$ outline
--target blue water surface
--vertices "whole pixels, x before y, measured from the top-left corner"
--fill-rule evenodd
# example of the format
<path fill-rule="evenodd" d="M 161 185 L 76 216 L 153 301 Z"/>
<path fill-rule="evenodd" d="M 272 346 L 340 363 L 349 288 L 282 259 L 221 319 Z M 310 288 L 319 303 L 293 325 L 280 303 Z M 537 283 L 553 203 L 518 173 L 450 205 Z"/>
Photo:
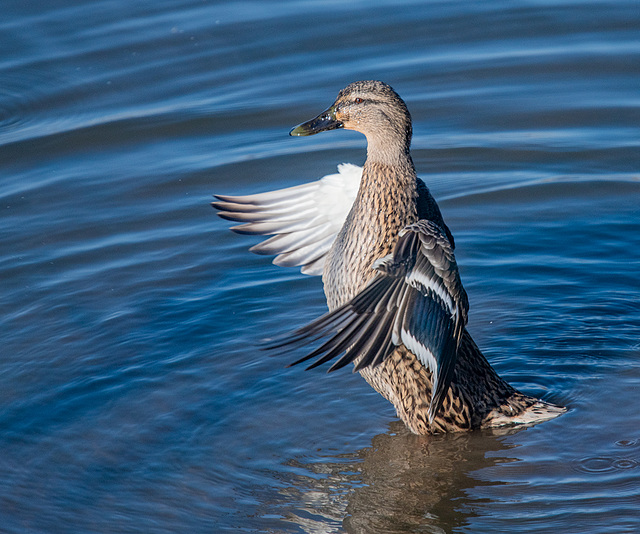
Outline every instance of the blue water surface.
<path fill-rule="evenodd" d="M 640 281 L 640 12 L 635 1 L 260 1 L 4 1 L 0 32 L 0 327 L 0 533 L 349 532 L 497 532 L 630 533 L 640 530 Z M 518 389 L 570 408 L 561 418 L 527 429 L 420 437 L 408 434 L 389 404 L 355 374 L 285 369 L 286 360 L 257 351 L 258 340 L 302 324 L 326 310 L 320 281 L 246 252 L 257 239 L 233 234 L 209 206 L 212 194 L 245 194 L 305 183 L 335 171 L 337 163 L 365 161 L 365 138 L 354 132 L 339 131 L 302 139 L 288 138 L 288 129 L 322 111 L 348 82 L 371 78 L 388 81 L 405 98 L 414 119 L 413 157 L 456 238 L 456 255 L 471 304 L 469 330 L 500 374 Z"/>

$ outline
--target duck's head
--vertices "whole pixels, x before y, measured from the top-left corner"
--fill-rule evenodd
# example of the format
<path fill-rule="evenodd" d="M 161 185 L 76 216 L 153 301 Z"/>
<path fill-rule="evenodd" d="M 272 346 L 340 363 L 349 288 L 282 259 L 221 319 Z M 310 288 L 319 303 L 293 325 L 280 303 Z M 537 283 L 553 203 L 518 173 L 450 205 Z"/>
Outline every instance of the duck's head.
<path fill-rule="evenodd" d="M 388 85 L 379 81 L 357 81 L 349 85 L 340 91 L 333 105 L 312 120 L 301 124 L 290 131 L 291 136 L 305 136 L 340 128 L 354 130 L 362 133 L 367 137 L 370 155 L 372 147 L 395 146 L 403 151 L 408 151 L 411 139 L 412 131 L 411 119 L 407 106 L 397 93 Z"/>

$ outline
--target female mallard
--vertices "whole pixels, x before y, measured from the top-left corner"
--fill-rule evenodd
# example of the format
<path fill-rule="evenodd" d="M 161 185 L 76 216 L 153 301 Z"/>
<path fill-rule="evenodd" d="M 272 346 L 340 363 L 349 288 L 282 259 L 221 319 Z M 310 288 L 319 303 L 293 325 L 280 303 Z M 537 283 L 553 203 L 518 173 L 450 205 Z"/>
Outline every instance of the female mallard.
<path fill-rule="evenodd" d="M 289 135 L 304 136 L 339 128 L 353 129 L 367 136 L 367 159 L 362 169 L 351 165 L 339 167 L 339 173 L 313 183 L 268 193 L 239 197 L 217 195 L 219 202 L 212 203 L 222 218 L 245 223 L 232 229 L 244 233 L 274 236 L 250 249 L 261 254 L 277 254 L 274 264 L 302 266 L 304 274 L 321 274 L 330 312 L 290 335 L 271 342 L 271 348 L 293 347 L 322 338 L 327 340 L 294 364 L 318 357 L 309 369 L 338 357 L 330 371 L 352 363 L 365 379 L 395 406 L 398 415 L 413 432 L 419 434 L 542 422 L 562 414 L 565 409 L 518 392 L 496 374 L 466 330 L 468 303 L 454 256 L 454 240 L 431 193 L 416 173 L 409 150 L 412 134 L 411 118 L 405 103 L 390 86 L 379 81 L 359 81 L 341 90 L 334 104 L 317 117 L 294 128 Z"/>

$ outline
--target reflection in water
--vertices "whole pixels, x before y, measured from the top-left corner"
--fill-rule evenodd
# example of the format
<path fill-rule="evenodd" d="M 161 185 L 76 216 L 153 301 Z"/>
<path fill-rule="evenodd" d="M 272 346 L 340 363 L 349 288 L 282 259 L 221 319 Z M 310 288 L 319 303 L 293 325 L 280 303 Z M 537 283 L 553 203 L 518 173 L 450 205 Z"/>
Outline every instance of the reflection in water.
<path fill-rule="evenodd" d="M 295 523 L 306 532 L 337 532 L 343 530 L 356 533 L 447 532 L 450 528 L 465 526 L 474 514 L 473 499 L 468 496 L 466 490 L 483 485 L 495 485 L 501 482 L 485 482 L 474 476 L 477 471 L 513 459 L 496 457 L 495 453 L 509 448 L 501 437 L 519 432 L 523 428 L 428 436 L 419 436 L 409 433 L 400 421 L 393 422 L 389 432 L 374 437 L 371 446 L 343 456 L 331 458 L 318 463 L 307 463 L 292 459 L 289 464 L 307 472 L 290 481 L 296 495 L 287 495 L 289 502 L 305 502 L 305 508 L 287 516 L 287 520 Z"/>

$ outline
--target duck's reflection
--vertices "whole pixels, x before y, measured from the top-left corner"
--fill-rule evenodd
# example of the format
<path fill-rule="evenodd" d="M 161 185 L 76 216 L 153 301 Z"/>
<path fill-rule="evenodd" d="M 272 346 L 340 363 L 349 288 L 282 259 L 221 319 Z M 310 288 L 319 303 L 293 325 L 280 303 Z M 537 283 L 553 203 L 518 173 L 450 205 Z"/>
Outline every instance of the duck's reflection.
<path fill-rule="evenodd" d="M 432 436 L 418 436 L 409 433 L 401 422 L 391 423 L 389 432 L 374 437 L 371 446 L 344 457 L 333 456 L 326 462 L 316 460 L 312 463 L 296 461 L 291 464 L 306 468 L 313 475 L 303 477 L 294 484 L 301 493 L 295 496 L 305 503 L 304 509 L 288 518 L 308 532 L 325 532 L 342 531 L 358 533 L 447 532 L 454 528 L 464 526 L 475 515 L 474 508 L 479 502 L 469 495 L 468 490 L 483 485 L 494 485 L 500 482 L 482 480 L 477 471 L 507 461 L 514 461 L 506 455 L 494 454 L 511 448 L 502 437 L 523 429 L 513 429 L 500 432 L 480 431 Z"/>

